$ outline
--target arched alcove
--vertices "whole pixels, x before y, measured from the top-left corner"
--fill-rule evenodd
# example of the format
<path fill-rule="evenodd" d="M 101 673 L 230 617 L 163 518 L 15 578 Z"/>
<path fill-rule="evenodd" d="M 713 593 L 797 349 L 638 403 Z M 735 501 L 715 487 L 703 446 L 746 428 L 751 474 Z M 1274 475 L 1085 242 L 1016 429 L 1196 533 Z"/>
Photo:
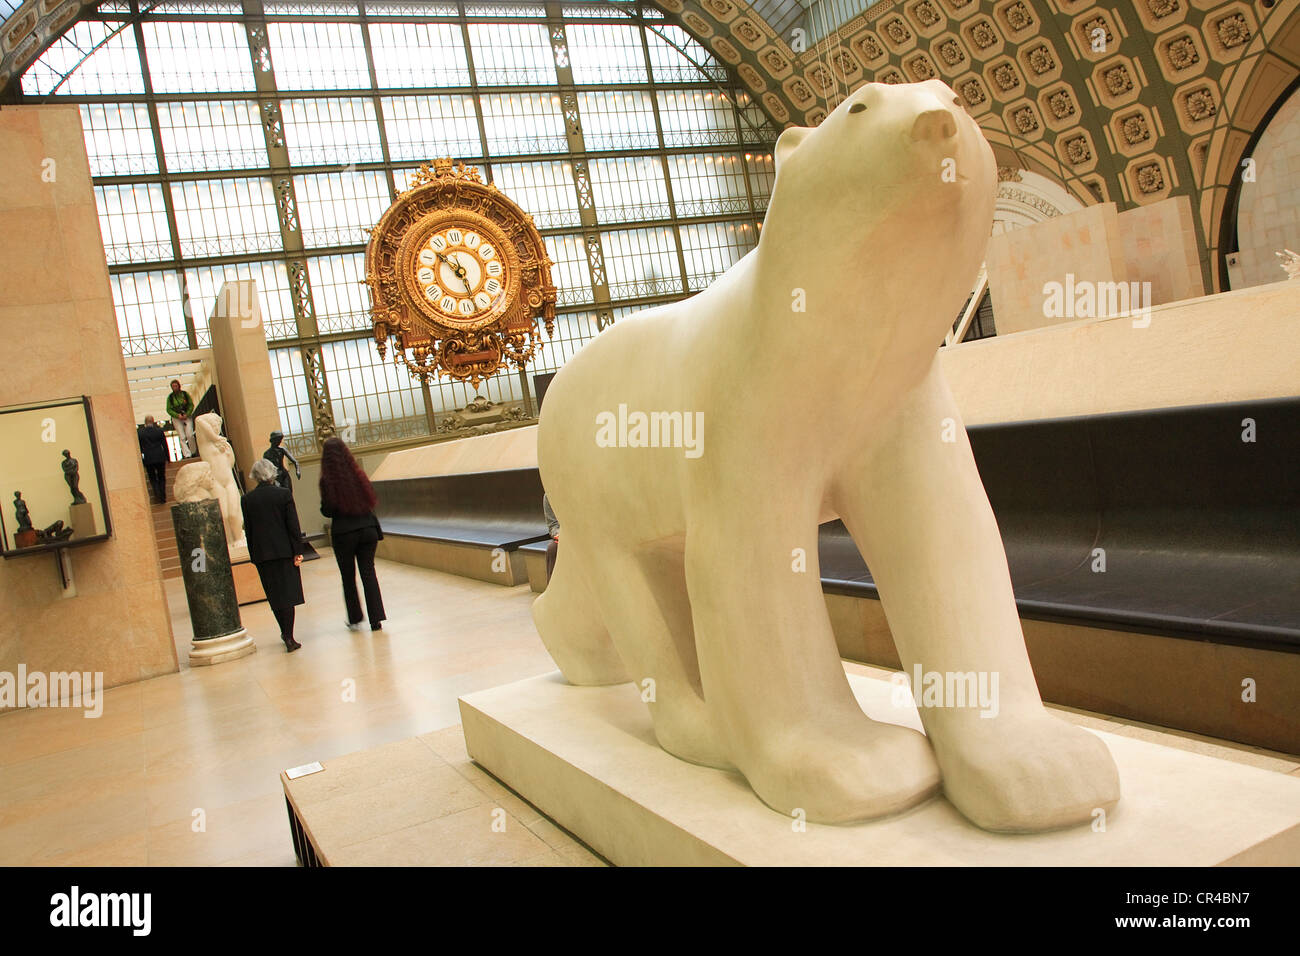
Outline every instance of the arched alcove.
<path fill-rule="evenodd" d="M 1233 289 L 1277 282 L 1287 278 L 1275 253 L 1284 249 L 1300 250 L 1300 89 L 1290 95 L 1265 128 L 1251 157 L 1254 161 L 1253 181 L 1244 181 L 1239 192 L 1237 212 L 1237 233 L 1238 251 L 1235 263 L 1230 262 L 1229 269 Z"/>

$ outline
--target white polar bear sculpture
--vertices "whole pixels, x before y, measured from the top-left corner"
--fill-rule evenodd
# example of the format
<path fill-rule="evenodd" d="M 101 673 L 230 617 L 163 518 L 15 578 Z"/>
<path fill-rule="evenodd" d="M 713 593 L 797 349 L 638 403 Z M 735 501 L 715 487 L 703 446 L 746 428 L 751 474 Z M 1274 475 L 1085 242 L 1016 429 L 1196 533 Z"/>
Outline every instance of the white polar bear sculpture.
<path fill-rule="evenodd" d="M 869 84 L 857 90 L 815 129 L 788 128 L 776 145 L 777 178 L 758 246 L 694 298 L 641 312 L 606 330 L 566 363 L 548 390 L 538 436 L 539 469 L 563 532 L 553 579 L 532 612 L 542 640 L 571 684 L 635 683 L 655 689 L 649 709 L 660 746 L 686 761 L 739 771 L 769 807 L 820 822 L 856 821 L 903 810 L 942 790 L 963 815 L 987 830 L 1032 831 L 1083 822 L 1119 801 L 1118 773 L 1102 739 L 1045 712 L 1028 658 L 1002 542 L 956 406 L 938 363 L 937 350 L 971 288 L 990 236 L 996 181 L 993 151 L 950 87 L 936 80 L 910 85 Z M 847 683 L 828 618 L 817 567 L 818 523 L 841 517 L 870 567 L 906 672 L 993 675 L 997 707 L 919 706 L 926 734 L 866 718 Z"/>
<path fill-rule="evenodd" d="M 214 488 L 214 496 L 218 500 L 222 513 L 228 545 L 233 547 L 244 540 L 243 516 L 240 491 L 234 477 L 235 457 L 228 440 L 221 434 L 222 420 L 216 412 L 209 412 L 194 419 L 196 435 L 200 459 L 210 466 Z"/>

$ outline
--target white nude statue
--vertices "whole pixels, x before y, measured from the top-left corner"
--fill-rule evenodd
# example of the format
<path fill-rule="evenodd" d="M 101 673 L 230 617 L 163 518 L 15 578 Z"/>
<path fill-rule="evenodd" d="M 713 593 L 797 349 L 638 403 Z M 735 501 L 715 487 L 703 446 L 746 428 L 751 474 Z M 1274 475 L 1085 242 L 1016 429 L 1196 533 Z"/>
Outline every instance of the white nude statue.
<path fill-rule="evenodd" d="M 239 488 L 234 479 L 235 456 L 227 439 L 221 434 L 222 420 L 214 411 L 194 418 L 196 435 L 200 459 L 210 467 L 213 480 L 214 490 L 222 512 L 228 545 L 233 546 L 244 540 L 243 519 Z"/>
<path fill-rule="evenodd" d="M 907 85 L 870 84 L 858 89 L 815 129 L 788 128 L 776 145 L 777 177 L 759 246 L 694 298 L 641 312 L 604 331 L 565 365 L 549 388 L 537 440 L 541 475 L 563 532 L 553 579 L 533 608 L 539 634 L 566 678 L 575 685 L 635 681 L 647 699 L 658 743 L 683 760 L 740 771 L 760 798 L 777 811 L 821 822 L 855 822 L 908 808 L 939 791 L 981 828 L 1003 831 L 1042 830 L 1088 821 L 1120 799 L 1117 769 L 1102 739 L 1045 711 L 1026 651 L 1001 538 L 937 354 L 984 258 L 995 202 L 996 172 L 992 150 L 949 86 L 931 81 Z M 996 675 L 996 717 L 980 706 L 919 706 L 926 734 L 866 718 L 845 678 L 819 583 L 817 524 L 840 516 L 871 568 L 905 672 Z"/>

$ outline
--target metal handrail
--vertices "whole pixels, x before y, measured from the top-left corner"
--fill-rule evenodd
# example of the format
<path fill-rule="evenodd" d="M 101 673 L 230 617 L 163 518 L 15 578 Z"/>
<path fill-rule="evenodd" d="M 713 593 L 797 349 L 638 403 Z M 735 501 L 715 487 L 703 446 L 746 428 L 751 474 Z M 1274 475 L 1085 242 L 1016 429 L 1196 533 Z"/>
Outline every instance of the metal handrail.
<path fill-rule="evenodd" d="M 988 283 L 988 275 L 986 266 L 982 265 L 979 273 L 970 299 L 963 313 L 953 329 L 946 335 L 944 344 L 948 346 L 959 344 L 964 338 L 968 331 L 980 304 L 987 291 Z"/>

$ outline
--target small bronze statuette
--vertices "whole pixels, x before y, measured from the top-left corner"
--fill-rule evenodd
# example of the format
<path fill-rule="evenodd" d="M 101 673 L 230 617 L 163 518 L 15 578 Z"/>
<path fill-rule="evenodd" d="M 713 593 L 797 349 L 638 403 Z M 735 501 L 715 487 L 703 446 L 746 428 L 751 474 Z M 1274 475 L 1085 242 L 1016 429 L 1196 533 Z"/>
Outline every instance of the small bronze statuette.
<path fill-rule="evenodd" d="M 14 509 L 17 522 L 17 532 L 32 531 L 33 528 L 27 503 L 22 498 L 20 491 L 14 491 Z"/>
<path fill-rule="evenodd" d="M 301 470 L 298 462 L 287 449 L 282 447 L 283 433 L 277 430 L 269 434 L 270 447 L 263 454 L 263 458 L 272 462 L 278 469 L 276 483 L 287 490 L 292 490 L 292 483 L 284 463 L 286 459 L 293 465 L 296 478 L 301 481 Z"/>
<path fill-rule="evenodd" d="M 62 452 L 63 458 L 62 467 L 65 479 L 72 494 L 74 504 L 83 504 L 88 502 L 79 489 L 79 464 L 77 459 L 71 457 L 70 451 L 66 449 Z"/>

